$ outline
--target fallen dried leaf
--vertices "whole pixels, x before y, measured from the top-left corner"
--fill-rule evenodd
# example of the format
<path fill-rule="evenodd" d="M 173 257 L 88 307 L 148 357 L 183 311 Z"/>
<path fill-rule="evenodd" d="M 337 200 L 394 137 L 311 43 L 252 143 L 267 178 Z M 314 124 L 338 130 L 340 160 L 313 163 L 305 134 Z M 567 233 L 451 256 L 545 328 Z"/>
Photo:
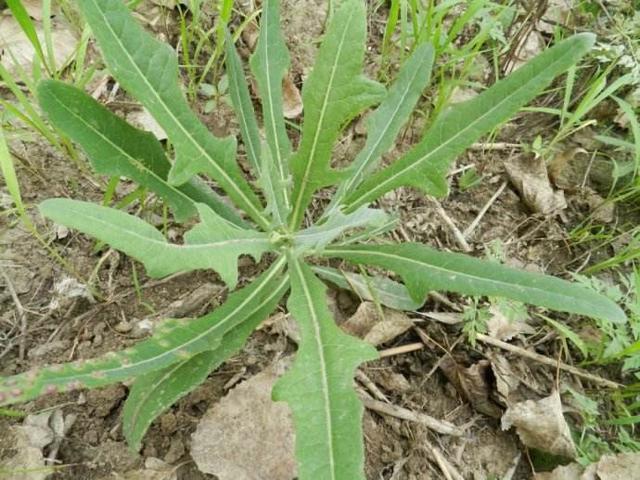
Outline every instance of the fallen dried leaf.
<path fill-rule="evenodd" d="M 447 356 L 440 362 L 439 367 L 448 379 L 465 399 L 471 404 L 474 409 L 491 417 L 499 419 L 502 414 L 502 410 L 492 399 L 492 394 L 495 380 L 491 369 L 491 365 L 489 361 L 483 360 L 467 368 L 462 367 L 452 358 Z"/>
<path fill-rule="evenodd" d="M 374 303 L 370 302 L 362 302 L 354 315 L 344 322 L 341 326 L 345 331 L 353 335 L 361 338 L 372 345 L 377 346 L 388 342 L 394 339 L 412 327 L 414 323 L 405 313 L 394 310 L 382 308 L 382 318 Z"/>
<path fill-rule="evenodd" d="M 640 453 L 623 453 L 615 455 L 604 455 L 597 464 L 596 471 L 597 478 L 600 480 L 629 480 L 640 476 Z"/>
<path fill-rule="evenodd" d="M 557 467 L 551 472 L 545 472 L 537 473 L 532 480 L 630 480 L 639 478 L 640 466 L 640 453 L 623 453 L 615 455 L 603 455 L 597 463 L 589 465 L 586 469 L 582 466 L 576 463 Z"/>
<path fill-rule="evenodd" d="M 523 444 L 529 447 L 567 458 L 575 458 L 577 453 L 569 428 L 563 416 L 560 395 L 555 391 L 549 396 L 538 401 L 530 400 L 517 403 L 509 407 L 502 417 L 502 429 L 507 430 L 514 425 Z"/>
<path fill-rule="evenodd" d="M 500 340 L 507 341 L 520 334 L 534 334 L 536 330 L 524 321 L 520 320 L 512 320 L 496 305 L 491 305 L 489 311 L 492 316 L 487 322 L 488 334 L 492 337 Z"/>
<path fill-rule="evenodd" d="M 258 479 L 281 480 L 291 480 L 296 477 L 296 464 L 294 454 L 294 430 L 289 407 L 284 403 L 271 401 L 271 390 L 280 373 L 281 367 L 276 366 L 254 376 L 236 387 L 205 414 L 192 438 L 191 454 L 198 467 L 203 472 L 215 475 L 221 480 L 253 480 Z"/>
<path fill-rule="evenodd" d="M 84 298 L 92 303 L 96 303 L 89 289 L 86 285 L 79 282 L 75 279 L 71 277 L 64 277 L 55 283 L 53 289 L 54 296 L 50 302 L 48 308 L 51 310 L 56 310 L 69 304 L 70 301 L 77 298 Z"/>
<path fill-rule="evenodd" d="M 286 119 L 294 119 L 301 115 L 303 108 L 302 98 L 299 90 L 293 81 L 290 72 L 284 77 L 282 86 L 283 90 L 283 113 Z"/>
<path fill-rule="evenodd" d="M 510 179 L 513 184 L 519 192 L 525 204 L 535 212 L 546 214 L 551 214 L 560 210 L 564 209 L 567 205 L 562 191 L 554 191 L 550 183 L 546 165 L 544 161 L 541 157 L 535 158 L 528 156 L 521 156 L 506 164 L 506 169 Z"/>
<path fill-rule="evenodd" d="M 583 156 L 588 153 L 583 147 L 574 147 L 572 148 L 565 148 L 557 152 L 551 159 L 548 164 L 548 172 L 551 182 L 557 187 L 563 189 L 574 189 L 579 188 L 583 180 L 584 174 L 579 170 L 583 163 L 576 160 L 582 160 Z M 587 162 L 590 160 L 587 158 Z"/>
<path fill-rule="evenodd" d="M 461 103 L 465 101 L 469 100 L 477 96 L 478 92 L 474 89 L 459 86 L 454 88 L 449 98 L 450 104 L 454 104 Z"/>
<path fill-rule="evenodd" d="M 522 39 L 515 52 L 514 59 L 511 61 L 506 69 L 505 73 L 511 73 L 523 66 L 530 60 L 539 54 L 544 48 L 544 41 L 540 33 L 533 29 L 527 36 Z"/>
<path fill-rule="evenodd" d="M 32 442 L 33 431 L 30 432 L 22 426 L 13 426 L 4 434 L 0 444 L 5 451 L 15 452 L 11 457 L 5 458 L 0 457 L 1 461 L 0 466 L 1 472 L 5 472 L 11 475 L 11 480 L 45 480 L 51 472 L 46 468 L 44 456 L 42 452 L 41 441 L 36 441 L 36 446 Z"/>
<path fill-rule="evenodd" d="M 569 27 L 568 22 L 574 8 L 574 4 L 573 0 L 548 0 L 546 11 L 538 24 L 538 30 L 545 33 L 553 34 L 557 28 L 558 25 Z"/>
<path fill-rule="evenodd" d="M 496 391 L 498 399 L 507 407 L 515 403 L 513 398 L 521 382 L 518 377 L 511 368 L 511 364 L 507 358 L 502 355 L 493 355 L 491 358 L 491 367 L 496 383 Z"/>
<path fill-rule="evenodd" d="M 145 461 L 145 469 L 135 470 L 131 470 L 123 474 L 112 472 L 109 476 L 100 478 L 100 480 L 178 480 L 177 468 L 157 458 L 149 457 Z"/>

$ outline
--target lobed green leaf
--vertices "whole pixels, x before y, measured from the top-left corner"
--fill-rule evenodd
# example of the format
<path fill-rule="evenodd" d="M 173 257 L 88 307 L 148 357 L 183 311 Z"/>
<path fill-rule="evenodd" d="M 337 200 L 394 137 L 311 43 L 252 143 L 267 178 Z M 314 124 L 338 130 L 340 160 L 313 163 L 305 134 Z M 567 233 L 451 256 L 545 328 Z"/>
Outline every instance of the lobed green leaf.
<path fill-rule="evenodd" d="M 41 106 L 54 126 L 82 146 L 96 172 L 105 175 L 127 177 L 166 200 L 172 209 L 178 221 L 183 221 L 197 213 L 195 202 L 205 203 L 220 215 L 237 225 L 245 224 L 238 215 L 226 205 L 222 199 L 201 181 L 196 177 L 178 188 L 168 183 L 167 178 L 171 165 L 161 145 L 153 134 L 135 128 L 100 104 L 89 95 L 77 88 L 55 80 L 43 80 L 38 86 L 38 98 Z"/>
<path fill-rule="evenodd" d="M 314 68 L 303 87 L 302 94 L 305 113 L 300 147 L 291 159 L 294 187 L 290 227 L 294 228 L 299 225 L 313 194 L 317 189 L 336 183 L 340 176 L 338 172 L 330 168 L 330 160 L 333 146 L 342 127 L 351 119 L 368 107 L 381 100 L 385 91 L 383 86 L 361 75 L 365 49 L 366 35 L 366 10 L 363 0 L 345 0 L 331 17 L 324 40 L 319 50 Z"/>
<path fill-rule="evenodd" d="M 211 134 L 191 110 L 179 87 L 177 58 L 174 51 L 165 43 L 158 41 L 135 22 L 125 3 L 120 0 L 80 0 L 78 4 L 99 43 L 105 60 L 111 72 L 124 88 L 144 105 L 167 133 L 176 151 L 176 159 L 169 175 L 169 181 L 177 186 L 185 183 L 198 173 L 205 173 L 211 176 L 238 206 L 263 228 L 267 227 L 268 223 L 261 213 L 261 203 L 244 178 L 235 160 L 235 139 L 231 137 L 220 139 Z"/>
<path fill-rule="evenodd" d="M 258 327 L 265 317 L 257 314 L 247 318 L 225 334 L 217 348 L 199 353 L 192 357 L 161 370 L 140 376 L 136 379 L 131 388 L 123 409 L 123 431 L 129 445 L 136 450 L 140 449 L 142 439 L 154 419 L 181 398 L 198 386 L 206 379 L 210 372 L 216 369 L 227 359 L 240 351 L 253 331 Z"/>
<path fill-rule="evenodd" d="M 418 188 L 431 195 L 442 196 L 447 193 L 446 175 L 451 162 L 474 142 L 508 119 L 549 85 L 554 78 L 568 69 L 592 48 L 596 37 L 592 34 L 584 33 L 568 38 L 540 54 L 532 60 L 473 99 L 454 106 L 437 118 L 425 136 L 412 150 L 388 167 L 369 177 L 353 192 L 346 199 L 347 210 L 351 211 L 378 198 L 388 191 L 401 186 L 410 186 Z"/>
<path fill-rule="evenodd" d="M 612 300 L 573 283 L 550 276 L 510 268 L 502 265 L 456 253 L 441 252 L 418 243 L 408 243 L 399 245 L 361 245 L 330 247 L 325 250 L 325 256 L 341 258 L 357 264 L 368 264 L 384 268 L 399 274 L 416 302 L 422 302 L 430 290 L 448 291 L 469 295 L 480 295 L 504 297 L 530 304 L 549 308 L 555 310 L 617 321 L 625 321 L 626 317 L 623 311 Z"/>
<path fill-rule="evenodd" d="M 288 279 L 280 275 L 285 262 L 284 257 L 248 286 L 231 294 L 224 304 L 206 316 L 196 319 L 167 320 L 157 330 L 153 337 L 118 353 L 112 352 L 103 357 L 44 367 L 0 380 L 0 406 L 26 401 L 42 395 L 85 388 L 94 388 L 140 376 L 188 359 L 201 352 L 218 349 L 225 334 L 244 322 L 253 323 L 265 318 L 274 309 L 288 288 Z"/>
<path fill-rule="evenodd" d="M 272 249 L 267 234 L 237 227 L 219 216 L 204 204 L 196 204 L 202 222 L 185 234 L 185 245 L 170 244 L 156 228 L 137 217 L 118 210 L 86 202 L 67 199 L 49 199 L 39 205 L 40 212 L 55 222 L 78 230 L 102 241 L 136 259 L 143 263 L 149 275 L 153 277 L 161 277 L 180 272 L 210 268 L 216 271 L 225 283 L 234 288 L 237 282 L 237 259 L 240 254 L 250 254 L 258 261 L 263 253 Z"/>
<path fill-rule="evenodd" d="M 409 118 L 419 98 L 429 82 L 434 58 L 434 51 L 431 45 L 426 43 L 417 47 L 410 57 L 405 61 L 396 78 L 383 101 L 370 116 L 367 121 L 367 140 L 365 146 L 359 153 L 348 170 L 348 176 L 338 187 L 337 191 L 333 198 L 329 211 L 334 210 L 345 196 L 353 191 L 362 181 L 365 175 L 369 173 L 377 166 L 382 155 L 392 148 L 400 130 Z"/>
<path fill-rule="evenodd" d="M 362 406 L 353 388 L 353 378 L 356 368 L 360 363 L 377 358 L 377 353 L 373 347 L 344 333 L 336 325 L 326 304 L 326 287 L 314 275 L 310 268 L 296 258 L 289 258 L 289 269 L 291 280 L 291 292 L 287 307 L 300 326 L 301 339 L 295 361 L 292 367 L 276 384 L 273 391 L 273 399 L 287 401 L 292 409 L 296 431 L 296 453 L 298 461 L 298 479 L 303 480 L 348 479 L 353 480 L 364 479 L 363 472 Z"/>

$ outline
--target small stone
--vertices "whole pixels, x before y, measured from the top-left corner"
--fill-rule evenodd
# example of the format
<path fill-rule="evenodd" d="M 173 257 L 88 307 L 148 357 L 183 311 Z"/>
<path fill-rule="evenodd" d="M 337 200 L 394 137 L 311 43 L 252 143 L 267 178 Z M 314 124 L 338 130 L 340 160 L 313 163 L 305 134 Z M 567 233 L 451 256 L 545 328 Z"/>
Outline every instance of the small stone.
<path fill-rule="evenodd" d="M 146 336 L 151 333 L 152 333 L 153 329 L 153 322 L 148 319 L 143 319 L 134 324 L 132 329 L 129 335 L 134 338 L 141 338 Z"/>
<path fill-rule="evenodd" d="M 183 442 L 179 437 L 174 437 L 171 441 L 170 447 L 167 453 L 164 458 L 165 462 L 172 464 L 178 461 L 184 455 L 186 450 Z"/>
<path fill-rule="evenodd" d="M 100 418 L 103 418 L 110 414 L 120 401 L 125 397 L 126 393 L 124 387 L 120 385 L 114 385 L 98 390 L 90 390 L 86 392 L 87 400 L 88 405 L 92 408 L 94 415 Z"/>
<path fill-rule="evenodd" d="M 133 327 L 130 323 L 125 320 L 123 320 L 114 326 L 114 330 L 119 333 L 125 334 L 130 332 L 133 328 Z"/>
<path fill-rule="evenodd" d="M 100 334 L 94 336 L 92 344 L 95 347 L 102 345 L 103 341 L 104 340 L 102 335 Z"/>
<path fill-rule="evenodd" d="M 89 444 L 92 445 L 97 445 L 99 440 L 97 432 L 94 430 L 87 430 L 83 436 L 83 440 Z"/>
<path fill-rule="evenodd" d="M 70 342 L 66 340 L 58 340 L 50 342 L 39 345 L 32 349 L 28 353 L 28 357 L 32 359 L 37 359 L 45 356 L 52 353 L 56 353 L 62 351 L 70 347 Z"/>
<path fill-rule="evenodd" d="M 177 430 L 178 426 L 176 417 L 173 413 L 169 412 L 161 416 L 160 421 L 160 426 L 164 434 L 168 435 L 173 433 Z"/>

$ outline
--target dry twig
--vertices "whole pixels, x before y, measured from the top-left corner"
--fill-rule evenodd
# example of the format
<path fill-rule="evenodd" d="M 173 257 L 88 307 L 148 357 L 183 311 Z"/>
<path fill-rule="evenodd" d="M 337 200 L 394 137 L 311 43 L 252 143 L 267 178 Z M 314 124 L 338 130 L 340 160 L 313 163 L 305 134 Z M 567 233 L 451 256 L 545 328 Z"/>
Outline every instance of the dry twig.
<path fill-rule="evenodd" d="M 590 373 L 584 370 L 567 364 L 527 350 L 483 334 L 477 334 L 477 339 L 484 343 L 491 345 L 516 354 L 550 367 L 560 369 L 584 379 L 603 386 L 616 389 L 624 386 L 617 383 Z"/>
<path fill-rule="evenodd" d="M 362 390 L 358 389 L 359 396 L 365 407 L 376 412 L 404 420 L 421 424 L 434 431 L 439 433 L 458 437 L 464 435 L 464 430 L 449 422 L 437 419 L 421 412 L 417 412 L 395 405 L 386 403 L 372 398 Z"/>

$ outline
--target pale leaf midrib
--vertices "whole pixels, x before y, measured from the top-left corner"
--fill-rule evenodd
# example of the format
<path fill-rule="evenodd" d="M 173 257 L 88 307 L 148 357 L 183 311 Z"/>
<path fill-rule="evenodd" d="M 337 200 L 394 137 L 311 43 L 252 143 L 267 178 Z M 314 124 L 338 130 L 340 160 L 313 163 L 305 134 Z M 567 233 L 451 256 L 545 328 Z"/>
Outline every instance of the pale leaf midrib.
<path fill-rule="evenodd" d="M 237 75 L 232 75 L 235 86 L 235 92 L 234 96 L 237 100 L 238 105 L 237 114 L 240 118 L 244 127 L 244 129 L 247 133 L 247 143 L 246 147 L 248 147 L 251 153 L 250 154 L 254 159 L 256 163 L 255 167 L 260 174 L 259 156 L 256 151 L 252 140 L 249 126 L 247 117 L 244 110 L 243 105 L 241 94 L 240 95 L 241 82 Z"/>
<path fill-rule="evenodd" d="M 470 129 L 481 123 L 497 109 L 506 103 L 511 98 L 521 91 L 525 89 L 531 84 L 535 82 L 537 76 L 535 76 L 515 90 L 512 94 L 507 96 L 501 101 L 497 103 L 474 121 L 462 129 L 458 130 L 458 132 L 426 154 L 389 177 L 385 179 L 371 190 L 364 192 L 347 204 L 347 209 L 359 204 L 362 198 L 369 196 L 378 196 L 378 192 L 384 192 L 387 185 L 391 184 L 398 177 L 413 169 L 419 169 L 423 163 L 453 142 L 464 135 Z M 556 64 L 562 61 L 565 57 L 569 56 L 573 53 L 569 51 L 553 62 L 547 69 Z"/>
<path fill-rule="evenodd" d="M 309 155 L 306 160 L 306 164 L 303 176 L 300 185 L 291 218 L 292 220 L 290 227 L 293 229 L 300 219 L 298 218 L 301 214 L 302 202 L 308 187 L 308 180 L 312 165 L 315 163 L 315 153 L 320 134 L 323 130 L 323 125 L 329 98 L 333 90 L 333 83 L 338 64 L 341 57 L 346 37 L 355 9 L 352 9 L 348 18 L 345 22 L 344 28 L 333 63 L 329 80 L 323 99 L 323 104 L 321 109 Z"/>
<path fill-rule="evenodd" d="M 138 65 L 125 47 L 120 38 L 113 29 L 107 15 L 95 0 L 88 0 L 92 1 L 104 19 L 104 22 L 112 36 L 114 43 L 118 45 L 120 49 L 131 64 L 148 87 L 150 92 L 154 95 L 160 105 L 175 124 L 189 141 L 214 168 L 230 187 L 245 203 L 245 207 L 253 211 L 254 215 L 263 222 L 268 223 L 262 216 L 260 212 L 253 204 L 235 182 L 225 171 L 197 141 L 193 137 L 180 121 L 173 114 L 171 110 L 163 99 L 148 81 Z"/>

